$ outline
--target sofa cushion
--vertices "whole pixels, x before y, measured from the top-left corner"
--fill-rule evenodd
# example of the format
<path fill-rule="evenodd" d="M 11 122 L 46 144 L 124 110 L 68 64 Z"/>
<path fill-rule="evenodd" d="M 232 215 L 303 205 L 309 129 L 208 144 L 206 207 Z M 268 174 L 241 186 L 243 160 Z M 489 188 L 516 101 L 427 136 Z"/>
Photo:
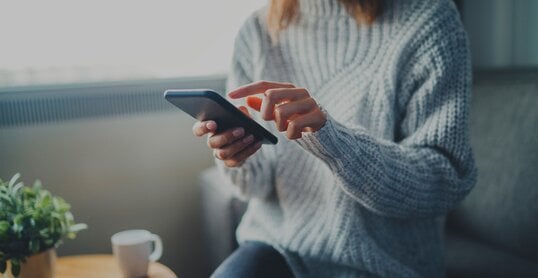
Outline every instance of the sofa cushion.
<path fill-rule="evenodd" d="M 470 239 L 449 231 L 446 235 L 446 244 L 445 257 L 447 268 L 447 276 L 460 278 L 469 277 L 538 277 L 538 264 L 523 258 L 498 250 L 487 244 L 484 244 L 479 241 Z"/>
<path fill-rule="evenodd" d="M 530 71 L 509 71 L 483 72 L 476 75 L 473 91 L 473 106 L 471 114 L 471 139 L 475 154 L 478 170 L 478 181 L 476 187 L 455 211 L 449 217 L 448 226 L 462 232 L 473 238 L 481 240 L 501 249 L 538 262 L 538 70 Z"/>

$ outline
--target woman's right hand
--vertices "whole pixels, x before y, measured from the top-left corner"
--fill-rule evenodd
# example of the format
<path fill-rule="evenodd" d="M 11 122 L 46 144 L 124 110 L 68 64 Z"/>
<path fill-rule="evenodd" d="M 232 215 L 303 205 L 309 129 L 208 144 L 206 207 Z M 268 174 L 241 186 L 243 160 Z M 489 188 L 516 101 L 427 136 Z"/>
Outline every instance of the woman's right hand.
<path fill-rule="evenodd" d="M 216 133 L 217 125 L 215 121 L 204 121 L 202 122 L 198 122 L 193 125 L 193 134 L 199 137 L 208 134 L 207 143 L 208 147 L 212 149 L 214 155 L 217 159 L 222 160 L 227 167 L 238 167 L 242 165 L 246 159 L 258 151 L 261 147 L 261 141 L 257 140 L 252 134 L 247 134 L 241 126 Z M 244 112 L 248 114 L 245 107 L 238 107 Z"/>

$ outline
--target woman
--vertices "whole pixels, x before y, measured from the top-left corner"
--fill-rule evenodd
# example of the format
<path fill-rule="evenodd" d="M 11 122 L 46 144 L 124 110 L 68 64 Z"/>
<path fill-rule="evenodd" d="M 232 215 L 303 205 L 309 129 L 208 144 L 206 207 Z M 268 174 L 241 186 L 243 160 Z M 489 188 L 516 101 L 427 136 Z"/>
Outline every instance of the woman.
<path fill-rule="evenodd" d="M 281 137 L 277 146 L 262 146 L 240 127 L 216 133 L 216 123 L 211 121 L 194 124 L 193 131 L 198 137 L 209 133 L 208 146 L 213 149 L 219 169 L 229 178 L 240 196 L 250 202 L 237 232 L 240 248 L 215 271 L 214 276 L 267 277 L 355 277 L 372 276 L 395 277 L 443 277 L 443 218 L 474 186 L 476 173 L 468 136 L 471 72 L 467 39 L 454 4 L 448 0 L 273 0 L 268 9 L 262 9 L 247 20 L 236 39 L 235 52 L 229 80 L 229 99 L 247 98 L 247 104 L 256 111 L 251 114 Z"/>

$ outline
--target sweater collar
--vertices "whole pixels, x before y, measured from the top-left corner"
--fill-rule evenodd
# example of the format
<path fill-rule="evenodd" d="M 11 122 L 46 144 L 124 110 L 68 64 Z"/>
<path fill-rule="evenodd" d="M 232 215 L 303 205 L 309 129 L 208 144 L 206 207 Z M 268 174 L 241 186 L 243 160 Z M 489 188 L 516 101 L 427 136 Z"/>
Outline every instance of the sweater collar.
<path fill-rule="evenodd" d="M 299 0 L 300 7 L 299 9 L 301 13 L 310 15 L 327 16 L 342 16 L 349 15 L 346 10 L 344 6 L 337 0 Z"/>

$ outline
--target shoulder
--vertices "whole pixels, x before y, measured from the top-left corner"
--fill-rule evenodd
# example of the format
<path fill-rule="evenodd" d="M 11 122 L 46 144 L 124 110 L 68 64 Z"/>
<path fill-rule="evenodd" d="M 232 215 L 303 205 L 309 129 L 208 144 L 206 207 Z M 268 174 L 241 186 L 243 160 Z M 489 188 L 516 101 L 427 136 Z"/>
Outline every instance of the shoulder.
<path fill-rule="evenodd" d="M 239 30 L 235 38 L 230 75 L 228 79 L 228 88 L 236 87 L 253 81 L 256 77 L 256 73 L 259 68 L 259 62 L 266 46 L 270 44 L 269 37 L 266 31 L 265 20 L 266 9 L 262 8 L 253 12 L 251 15 L 246 18 Z"/>
<path fill-rule="evenodd" d="M 461 21 L 459 12 L 452 0 L 392 0 L 387 2 L 387 13 L 383 18 L 384 23 L 395 25 L 396 34 L 393 35 L 398 36 L 406 42 L 406 46 L 413 48 L 422 46 L 426 41 L 437 40 L 440 42 L 448 41 L 456 37 L 467 37 L 463 25 Z"/>
<path fill-rule="evenodd" d="M 384 6 L 384 15 L 388 15 L 394 22 L 401 24 L 407 24 L 413 21 L 419 23 L 436 19 L 443 20 L 449 20 L 453 23 L 459 21 L 459 13 L 454 2 L 451 0 L 386 0 Z"/>
<path fill-rule="evenodd" d="M 460 62 L 465 63 L 470 61 L 470 56 L 467 35 L 462 24 L 458 10 L 452 0 L 392 0 L 387 2 L 389 6 L 383 20 L 394 25 L 395 32 L 392 36 L 392 41 L 397 41 L 400 46 L 400 50 L 397 62 L 400 68 L 420 64 L 423 65 L 446 67 L 447 63 L 456 62 Z"/>
<path fill-rule="evenodd" d="M 266 27 L 266 23 L 265 20 L 267 11 L 267 7 L 263 7 L 255 11 L 250 15 L 246 19 L 241 26 L 236 36 L 235 41 L 235 52 L 239 51 L 241 52 L 246 51 L 253 54 L 271 41 Z"/>
<path fill-rule="evenodd" d="M 403 104 L 419 85 L 427 83 L 431 86 L 445 82 L 460 82 L 463 87 L 468 87 L 471 82 L 471 59 L 468 39 L 457 9 L 452 0 L 392 0 L 399 2 L 399 9 L 397 19 L 398 28 L 397 35 L 402 40 L 398 40 L 400 46 L 399 53 L 394 60 L 397 71 L 396 77 L 398 90 Z M 455 80 L 454 76 L 464 76 Z"/>

